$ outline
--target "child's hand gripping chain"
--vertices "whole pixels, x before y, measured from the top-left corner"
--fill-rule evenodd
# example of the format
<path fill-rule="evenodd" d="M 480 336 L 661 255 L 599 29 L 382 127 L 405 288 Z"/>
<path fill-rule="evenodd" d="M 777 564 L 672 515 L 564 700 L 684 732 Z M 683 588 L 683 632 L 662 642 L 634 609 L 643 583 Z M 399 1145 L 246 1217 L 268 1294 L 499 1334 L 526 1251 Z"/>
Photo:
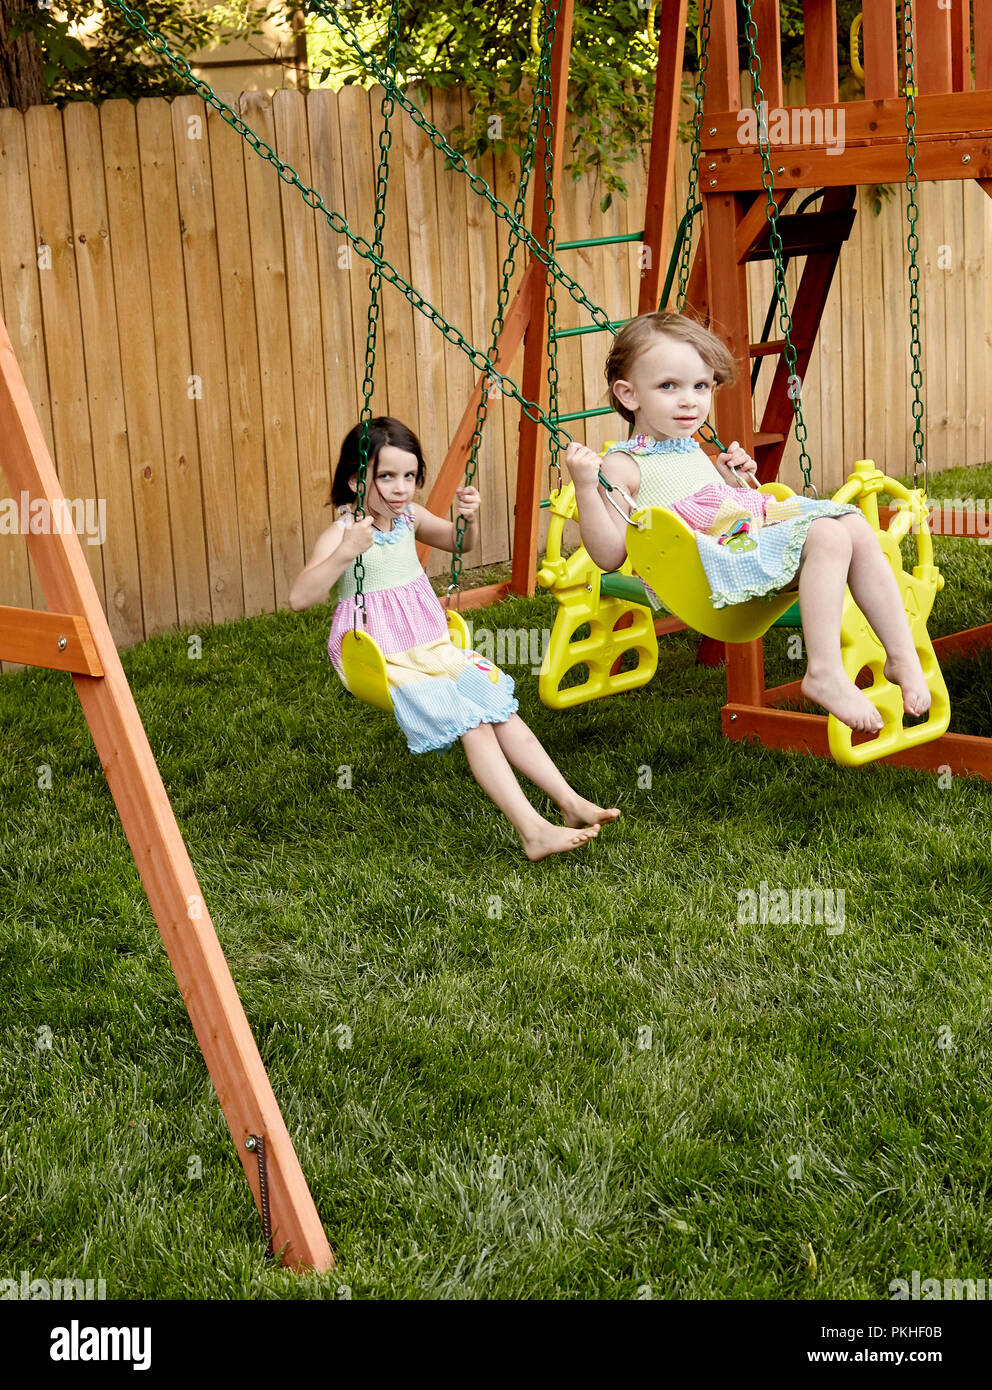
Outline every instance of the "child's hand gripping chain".
<path fill-rule="evenodd" d="M 840 626 L 846 587 L 888 653 L 885 675 L 901 687 L 904 710 L 914 716 L 927 712 L 931 699 L 895 578 L 868 523 L 855 506 L 797 497 L 786 507 L 753 487 L 755 464 L 736 441 L 712 464 L 693 438 L 710 411 L 714 389 L 733 379 L 736 368 L 730 353 L 715 335 L 681 314 L 658 313 L 632 320 L 618 333 L 605 366 L 612 402 L 634 432 L 632 439 L 607 451 L 600 465 L 606 478 L 618 481 L 638 499 L 638 507 L 669 508 L 702 537 L 698 547 L 712 591 L 713 607 L 722 607 L 797 587 L 808 661 L 802 692 L 855 731 L 877 732 L 883 724 L 878 710 L 845 673 L 841 657 Z M 592 464 L 586 453 L 570 449 L 566 458 L 575 479 L 581 538 L 595 564 L 605 570 L 618 568 L 626 557 L 626 527 L 607 509 L 604 492 L 592 484 Z M 720 546 L 708 533 L 723 534 L 745 514 L 753 531 L 745 543 Z"/>
<path fill-rule="evenodd" d="M 330 586 L 338 585 L 328 652 L 342 680 L 341 645 L 356 621 L 355 586 L 351 569 L 357 555 L 363 555 L 366 630 L 383 655 L 393 710 L 412 752 L 443 751 L 460 737 L 474 777 L 516 828 L 528 858 L 536 860 L 581 846 L 597 835 L 601 825 L 619 817 L 619 809 L 597 807 L 574 791 L 517 712 L 513 680 L 478 653 L 462 651 L 449 640 L 444 612 L 416 556 L 415 535 L 437 548 L 455 549 L 456 524 L 427 511 L 412 500 L 425 472 L 419 441 L 405 426 L 387 416 L 372 420 L 369 433 L 367 516 L 356 521 L 349 508 L 356 489 L 360 431 L 357 426 L 345 439 L 330 498 L 343 510 L 337 521 L 319 537 L 310 561 L 291 587 L 290 606 L 300 610 L 325 600 Z M 472 486 L 457 489 L 456 512 L 465 519 L 464 550 L 477 545 L 480 493 Z M 565 824 L 556 825 L 542 817 L 526 798 L 513 772 L 519 769 L 559 805 Z"/>

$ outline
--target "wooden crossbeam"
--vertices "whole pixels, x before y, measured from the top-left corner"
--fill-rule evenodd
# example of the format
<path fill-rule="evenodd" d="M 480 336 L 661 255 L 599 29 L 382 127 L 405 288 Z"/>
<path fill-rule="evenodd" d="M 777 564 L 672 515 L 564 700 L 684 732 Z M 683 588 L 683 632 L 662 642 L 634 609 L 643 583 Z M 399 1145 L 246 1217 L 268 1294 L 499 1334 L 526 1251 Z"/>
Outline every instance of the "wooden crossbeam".
<path fill-rule="evenodd" d="M 776 143 L 775 115 L 769 114 L 769 134 L 772 160 L 780 149 L 807 149 L 811 132 L 832 130 L 838 137 L 842 131 L 844 147 L 901 139 L 905 150 L 906 130 L 906 103 L 904 98 L 895 96 L 885 99 L 818 105 L 815 114 L 810 106 L 782 107 L 789 115 L 789 130 L 797 129 L 802 137 L 793 145 Z M 978 90 L 961 93 L 918 95 L 914 103 L 916 118 L 915 134 L 917 141 L 974 134 L 992 129 L 992 91 Z M 704 170 L 706 157 L 721 151 L 740 151 L 742 124 L 736 107 L 707 115 L 701 138 Z M 812 113 L 804 117 L 796 114 L 805 111 Z M 833 155 L 836 163 L 843 156 Z"/>
<path fill-rule="evenodd" d="M 0 660 L 98 677 L 104 673 L 88 624 L 81 617 L 43 612 L 27 609 L 0 606 Z"/>
<path fill-rule="evenodd" d="M 245 1143 L 251 1135 L 264 1137 L 274 1247 L 288 1266 L 327 1270 L 334 1259 L 237 993 L 170 804 L 77 536 L 71 533 L 27 536 L 30 554 L 51 615 L 78 614 L 88 631 L 102 675 L 73 673 L 73 681 L 206 1064 L 256 1202 L 260 1205 L 258 1162 Z M 31 499 L 45 498 L 52 511 L 65 500 L 5 326 L 0 317 L 0 463 L 12 492 L 26 491 Z"/>
<path fill-rule="evenodd" d="M 809 714 L 740 703 L 729 702 L 721 711 L 722 727 L 725 735 L 735 741 L 755 737 L 768 747 L 810 753 L 824 757 L 830 757 L 826 716 Z M 946 766 L 955 775 L 975 775 L 992 779 L 992 739 L 976 736 L 948 733 L 938 739 L 878 760 L 890 765 L 934 772 Z"/>
<path fill-rule="evenodd" d="M 798 147 L 773 149 L 772 160 L 777 184 L 783 188 L 831 187 L 870 184 L 875 182 L 900 183 L 906 176 L 905 138 L 866 145 L 849 144 L 839 155 L 832 155 L 822 148 Z M 919 140 L 915 166 L 920 181 L 941 181 L 967 178 L 992 179 L 992 130 L 976 138 L 970 136 L 937 137 Z M 749 147 L 740 151 L 720 154 L 713 161 L 717 167 L 709 174 L 710 192 L 751 191 L 761 184 L 761 160 L 756 150 Z"/>

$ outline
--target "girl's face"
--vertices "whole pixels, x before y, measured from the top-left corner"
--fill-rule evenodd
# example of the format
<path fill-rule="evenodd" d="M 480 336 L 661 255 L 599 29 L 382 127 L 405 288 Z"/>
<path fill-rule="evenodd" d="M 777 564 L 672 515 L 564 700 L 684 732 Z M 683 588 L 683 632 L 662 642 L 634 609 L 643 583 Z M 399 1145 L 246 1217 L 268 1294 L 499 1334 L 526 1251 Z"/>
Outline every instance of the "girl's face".
<path fill-rule="evenodd" d="M 366 488 L 365 507 L 375 521 L 391 526 L 391 520 L 402 512 L 413 500 L 417 487 L 418 461 L 413 454 L 391 445 L 384 445 L 380 450 L 375 464 L 374 479 L 369 481 Z M 357 473 L 351 479 L 352 490 L 357 490 Z"/>
<path fill-rule="evenodd" d="M 654 341 L 633 363 L 626 379 L 613 382 L 614 396 L 635 415 L 634 430 L 660 439 L 689 437 L 702 425 L 709 412 L 715 383 L 713 372 L 690 344 L 659 334 Z"/>

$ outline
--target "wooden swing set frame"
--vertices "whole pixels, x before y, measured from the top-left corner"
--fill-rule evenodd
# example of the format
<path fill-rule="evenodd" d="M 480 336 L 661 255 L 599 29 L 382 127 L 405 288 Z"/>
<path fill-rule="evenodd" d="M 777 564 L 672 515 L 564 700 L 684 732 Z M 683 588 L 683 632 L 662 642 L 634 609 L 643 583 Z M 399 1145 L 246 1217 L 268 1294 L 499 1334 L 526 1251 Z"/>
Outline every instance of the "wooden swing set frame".
<path fill-rule="evenodd" d="M 70 531 L 26 537 L 49 612 L 0 607 L 0 659 L 70 672 L 213 1084 L 258 1207 L 261 1211 L 257 1138 L 264 1140 L 273 1246 L 290 1268 L 331 1269 L 333 1256 L 251 1032 L 180 833 L 77 536 Z M 750 354 L 744 255 L 764 230 L 759 154 L 737 142 L 738 40 L 734 0 L 713 0 L 708 93 L 704 120 L 703 238 L 690 285 L 690 303 L 706 308 L 742 361 Z M 992 0 L 974 0 L 975 91 L 972 83 L 966 0 L 949 10 L 928 7 L 919 19 L 918 168 L 923 179 L 975 178 L 992 194 Z M 904 171 L 904 104 L 898 92 L 898 49 L 894 0 L 864 0 L 865 99 L 844 104 L 848 145 L 840 156 L 810 145 L 784 151 L 776 182 L 780 190 L 816 185 L 836 187 L 901 179 Z M 639 311 L 656 308 L 674 222 L 674 163 L 688 0 L 661 0 L 659 57 L 644 237 L 651 254 L 642 282 Z M 728 648 L 723 730 L 732 738 L 757 737 L 770 746 L 827 753 L 826 719 L 775 708 L 797 693 L 792 685 L 765 690 L 761 641 Z M 0 318 L 0 463 L 12 494 L 45 501 L 54 516 L 63 493 L 4 324 Z M 522 417 L 511 581 L 468 591 L 461 598 L 467 608 L 534 592 L 542 479 L 540 427 Z M 523 393 L 529 400 L 542 400 L 548 330 L 543 269 L 532 257 L 505 321 L 497 366 L 504 371 L 524 343 Z M 806 0 L 807 103 L 838 104 L 835 0 Z M 716 422 L 724 438 L 736 437 L 760 458 L 762 479 L 774 479 L 785 447 L 782 430 L 755 431 L 747 379 L 720 394 Z M 902 765 L 992 775 L 992 739 L 952 735 L 889 760 Z M 563 0 L 552 67 L 556 200 L 559 188 L 574 0 Z M 768 101 L 783 106 L 778 0 L 754 0 Z M 463 475 L 481 384 L 466 409 L 428 503 L 433 510 L 446 510 Z M 963 653 L 992 643 L 992 624 L 934 642 L 939 656 Z M 544 161 L 537 158 L 535 208 L 544 207 Z M 782 360 L 768 408 L 785 396 Z M 799 371 L 808 363 L 811 341 L 800 348 Z M 676 619 L 664 619 L 658 632 L 682 627 Z M 713 254 L 736 245 L 738 258 Z"/>
<path fill-rule="evenodd" d="M 791 132 L 804 127 L 792 114 L 813 107 L 844 112 L 845 145 L 840 153 L 823 142 L 773 147 L 776 198 L 782 205 L 797 188 L 826 188 L 825 206 L 836 221 L 844 216 L 858 184 L 903 182 L 906 172 L 905 98 L 899 82 L 900 42 L 896 0 L 864 0 L 862 43 L 865 91 L 862 100 L 839 101 L 836 0 L 804 0 L 805 107 L 784 107 L 779 0 L 753 0 L 767 106 L 787 110 Z M 717 327 L 740 362 L 781 346 L 750 343 L 746 262 L 767 233 L 758 146 L 740 143 L 739 35 L 735 0 L 713 0 L 700 170 L 703 233 L 688 286 L 688 305 Z M 958 0 L 945 10 L 933 0 L 916 0 L 916 167 L 920 180 L 974 179 L 992 197 L 992 0 Z M 639 314 L 657 309 L 675 226 L 674 172 L 688 2 L 659 0 L 659 49 L 643 242 L 648 251 L 638 303 Z M 727 701 L 721 713 L 723 732 L 732 739 L 756 738 L 771 747 L 829 756 L 826 717 L 777 707 L 800 698 L 799 681 L 766 689 L 762 640 L 726 647 Z M 522 416 L 511 579 L 462 593 L 466 609 L 535 591 L 544 441 L 538 424 Z M 721 439 L 737 439 L 758 459 L 761 482 L 776 479 L 792 422 L 787 363 L 781 356 L 762 421 L 756 429 L 748 373 L 718 394 L 715 420 Z M 532 256 L 506 319 L 498 365 L 504 372 L 523 341 L 522 393 L 528 400 L 543 401 L 548 325 L 543 267 Z M 883 759 L 895 765 L 992 777 L 992 738 L 948 733 L 936 741 Z M 552 66 L 554 194 L 558 201 L 574 0 L 563 0 Z M 799 290 L 816 306 L 804 333 L 797 315 L 797 373 L 805 374 L 833 271 L 831 258 L 809 254 Z M 445 512 L 462 477 L 475 419 L 478 390 L 465 410 L 427 504 L 433 510 Z M 938 659 L 967 655 L 992 644 L 992 623 L 934 640 Z M 931 521 L 933 535 L 989 535 L 987 503 L 980 515 L 938 513 Z M 544 163 L 538 151 L 534 208 L 544 207 Z M 655 624 L 659 634 L 685 629 L 679 619 L 663 618 Z M 701 655 L 712 662 L 720 647 L 706 640 Z M 536 216 L 531 232 L 543 235 Z"/>

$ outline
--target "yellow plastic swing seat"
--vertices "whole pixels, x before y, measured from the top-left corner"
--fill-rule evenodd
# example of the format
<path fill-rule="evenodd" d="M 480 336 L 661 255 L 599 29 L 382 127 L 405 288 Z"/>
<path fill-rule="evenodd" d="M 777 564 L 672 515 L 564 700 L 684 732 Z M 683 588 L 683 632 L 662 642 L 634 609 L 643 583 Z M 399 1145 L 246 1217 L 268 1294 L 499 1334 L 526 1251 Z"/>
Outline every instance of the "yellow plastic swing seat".
<path fill-rule="evenodd" d="M 651 607 L 604 591 L 604 575 L 581 546 L 568 557 L 561 554 L 564 523 L 578 519 L 572 483 L 553 491 L 550 500 L 551 519 L 544 561 L 537 575 L 538 583 L 553 592 L 559 606 L 541 668 L 538 687 L 541 701 L 549 708 L 561 711 L 594 700 L 637 689 L 651 680 L 657 668 L 658 648 Z M 586 676 L 563 688 L 563 679 L 585 667 Z M 637 658 L 627 669 L 617 669 L 624 656 Z M 616 574 L 632 578 L 629 560 Z"/>
<path fill-rule="evenodd" d="M 347 687 L 357 699 L 390 713 L 393 709 L 384 656 L 375 641 L 365 632 L 356 629 L 346 633 L 342 643 L 341 660 Z M 453 645 L 462 650 L 469 650 L 469 633 L 466 623 L 456 610 L 449 608 L 447 614 L 448 636 Z"/>
<path fill-rule="evenodd" d="M 845 595 L 841 629 L 842 660 L 846 674 L 855 683 L 863 671 L 870 671 L 871 683 L 862 689 L 882 715 L 884 725 L 878 734 L 855 745 L 853 730 L 831 715 L 828 720 L 828 743 L 832 756 L 842 765 L 857 766 L 933 740 L 946 733 L 950 720 L 950 703 L 947 688 L 926 626 L 937 593 L 945 583 L 935 563 L 926 496 L 922 489 L 911 489 L 878 471 L 871 460 L 858 460 L 853 474 L 834 496 L 834 501 L 856 503 L 874 530 L 897 581 L 917 653 L 932 698 L 925 721 L 905 727 L 901 690 L 884 676 L 885 650 L 848 590 Z M 916 541 L 917 562 L 910 575 L 904 568 L 900 542 L 911 533 Z M 879 527 L 878 495 L 889 495 L 896 509 L 887 529 Z"/>
<path fill-rule="evenodd" d="M 719 609 L 712 607 L 710 586 L 700 557 L 695 533 L 674 512 L 660 508 L 646 508 L 634 513 L 626 535 L 627 552 L 634 571 L 654 590 L 666 607 L 689 627 L 705 636 L 724 642 L 746 643 L 761 637 L 796 601 L 795 591 L 777 593 Z M 760 490 L 783 500 L 795 494 L 781 483 L 766 483 Z"/>

